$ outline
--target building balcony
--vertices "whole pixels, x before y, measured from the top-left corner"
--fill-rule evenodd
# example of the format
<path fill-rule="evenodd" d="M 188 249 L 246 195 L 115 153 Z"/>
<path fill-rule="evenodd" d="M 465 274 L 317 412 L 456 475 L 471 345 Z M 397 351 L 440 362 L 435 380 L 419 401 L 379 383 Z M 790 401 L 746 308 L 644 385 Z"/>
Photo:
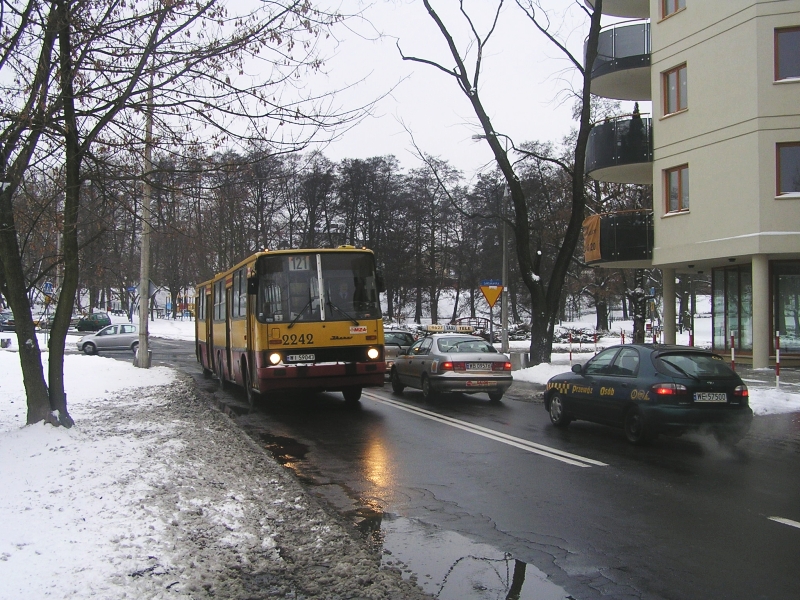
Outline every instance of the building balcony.
<path fill-rule="evenodd" d="M 652 252 L 654 236 L 653 229 L 653 210 L 631 210 L 604 214 L 592 215 L 583 221 L 584 246 L 584 259 L 587 264 L 612 268 L 646 268 L 652 266 Z"/>
<path fill-rule="evenodd" d="M 650 0 L 603 0 L 603 14 L 606 15 L 626 18 L 643 19 L 649 18 L 650 4 Z M 588 7 L 594 8 L 595 4 L 594 0 L 583 0 Z"/>
<path fill-rule="evenodd" d="M 652 119 L 648 117 L 643 118 L 637 114 L 632 114 L 595 124 L 589 135 L 586 153 L 585 165 L 586 173 L 595 180 L 614 183 L 653 184 L 652 164 L 653 160 Z"/>
<path fill-rule="evenodd" d="M 598 55 L 593 65 L 591 76 L 591 92 L 596 95 L 612 99 L 636 101 L 648 101 L 652 99 L 650 76 L 651 49 L 650 44 L 650 22 L 637 22 L 612 26 L 601 30 L 598 45 Z"/>

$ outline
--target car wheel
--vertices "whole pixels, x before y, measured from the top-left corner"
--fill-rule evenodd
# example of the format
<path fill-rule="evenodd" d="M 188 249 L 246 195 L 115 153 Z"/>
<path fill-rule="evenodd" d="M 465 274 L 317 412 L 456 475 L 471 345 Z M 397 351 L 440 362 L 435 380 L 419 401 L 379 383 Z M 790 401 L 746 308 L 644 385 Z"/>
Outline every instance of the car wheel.
<path fill-rule="evenodd" d="M 347 388 L 342 391 L 343 396 L 346 403 L 350 404 L 354 404 L 358 403 L 361 397 L 362 393 L 362 387 L 350 387 L 352 388 Z"/>
<path fill-rule="evenodd" d="M 134 356 L 137 356 L 139 346 L 139 342 L 134 342 L 131 346 L 131 350 Z"/>
<path fill-rule="evenodd" d="M 644 445 L 651 441 L 653 437 L 648 427 L 641 409 L 637 406 L 633 406 L 625 415 L 624 426 L 625 435 L 629 442 L 635 445 Z"/>
<path fill-rule="evenodd" d="M 549 412 L 550 419 L 552 424 L 558 427 L 567 427 L 571 421 L 564 411 L 563 398 L 558 394 L 554 394 L 550 400 L 548 412 Z"/>
<path fill-rule="evenodd" d="M 427 375 L 423 375 L 421 379 L 421 388 L 424 400 L 427 402 L 430 402 L 436 399 L 437 395 L 431 384 L 430 379 Z"/>
<path fill-rule="evenodd" d="M 88 342 L 83 345 L 83 350 L 85 354 L 89 355 L 93 355 L 97 353 L 97 349 L 95 345 L 95 344 Z"/>
<path fill-rule="evenodd" d="M 499 403 L 501 400 L 503 396 L 503 391 L 498 391 L 500 392 L 489 392 L 488 394 L 489 398 L 492 403 Z"/>
<path fill-rule="evenodd" d="M 392 391 L 396 394 L 402 394 L 405 387 L 405 385 L 400 381 L 399 376 L 395 368 L 393 368 L 390 375 Z"/>

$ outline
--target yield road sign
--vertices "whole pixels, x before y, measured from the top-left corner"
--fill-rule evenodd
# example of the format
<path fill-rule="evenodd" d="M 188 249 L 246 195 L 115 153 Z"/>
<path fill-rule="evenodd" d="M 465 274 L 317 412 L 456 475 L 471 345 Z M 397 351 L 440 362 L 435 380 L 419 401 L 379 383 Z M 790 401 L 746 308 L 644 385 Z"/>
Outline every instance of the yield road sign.
<path fill-rule="evenodd" d="M 503 285 L 481 285 L 480 288 L 484 296 L 491 307 L 493 307 L 500 295 L 503 291 Z"/>

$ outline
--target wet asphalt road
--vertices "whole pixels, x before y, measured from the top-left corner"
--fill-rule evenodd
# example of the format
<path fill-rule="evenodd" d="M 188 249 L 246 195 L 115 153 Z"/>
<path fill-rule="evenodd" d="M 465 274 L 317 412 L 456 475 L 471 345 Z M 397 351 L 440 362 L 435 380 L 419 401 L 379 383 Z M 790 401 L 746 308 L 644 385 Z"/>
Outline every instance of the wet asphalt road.
<path fill-rule="evenodd" d="M 630 447 L 621 431 L 578 421 L 564 431 L 551 427 L 536 386 L 515 385 L 500 405 L 491 404 L 485 395 L 451 397 L 428 405 L 414 389 L 396 397 L 389 388 L 365 391 L 359 409 L 349 409 L 338 394 L 271 399 L 250 412 L 241 391 L 218 392 L 214 381 L 203 379 L 190 342 L 154 339 L 152 343 L 154 364 L 169 364 L 195 377 L 200 389 L 227 410 L 239 425 L 297 474 L 311 492 L 397 555 L 405 547 L 404 564 L 425 570 L 448 539 L 462 545 L 461 553 L 474 559 L 471 543 L 485 544 L 529 567 L 529 577 L 540 569 L 554 586 L 546 597 L 681 599 L 685 598 L 774 599 L 800 598 L 800 528 L 773 518 L 800 522 L 800 414 L 758 417 L 750 434 L 733 451 L 721 447 L 709 436 L 660 437 L 650 448 Z M 443 597 L 456 597 L 454 583 L 427 588 Z M 497 597 L 476 583 L 467 597 Z M 398 538 L 399 522 L 417 524 L 405 538 Z M 519 598 L 545 598 L 545 592 L 532 587 Z M 438 539 L 438 550 L 425 549 L 431 537 Z M 466 564 L 457 558 L 447 572 Z M 412 566 L 415 553 L 422 562 Z"/>

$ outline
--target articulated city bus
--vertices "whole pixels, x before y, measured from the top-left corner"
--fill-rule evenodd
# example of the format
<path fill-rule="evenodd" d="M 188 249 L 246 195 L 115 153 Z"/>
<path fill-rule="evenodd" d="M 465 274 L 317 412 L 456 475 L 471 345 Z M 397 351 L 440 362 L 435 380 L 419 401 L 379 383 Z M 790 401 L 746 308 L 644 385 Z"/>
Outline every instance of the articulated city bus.
<path fill-rule="evenodd" d="M 223 388 L 230 382 L 244 387 L 251 405 L 260 395 L 297 390 L 320 391 L 341 391 L 347 402 L 357 403 L 364 387 L 383 387 L 385 373 L 383 328 L 379 297 L 384 282 L 376 271 L 373 251 L 347 246 L 337 248 L 280 250 L 258 252 L 228 270 L 197 286 L 196 305 L 196 354 L 206 376 L 215 374 Z"/>

